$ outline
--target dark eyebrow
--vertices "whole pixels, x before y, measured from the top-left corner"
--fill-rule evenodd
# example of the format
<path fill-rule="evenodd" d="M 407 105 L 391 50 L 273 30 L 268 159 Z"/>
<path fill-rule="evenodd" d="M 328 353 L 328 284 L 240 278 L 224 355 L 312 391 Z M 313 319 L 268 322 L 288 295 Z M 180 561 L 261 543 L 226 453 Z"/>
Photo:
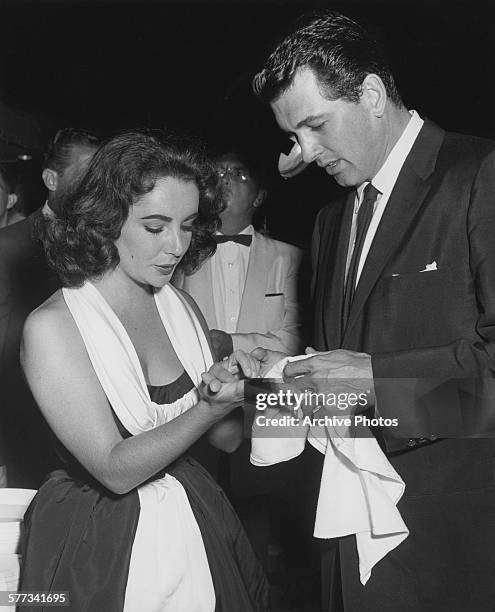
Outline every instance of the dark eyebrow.
<path fill-rule="evenodd" d="M 315 121 L 320 120 L 325 116 L 321 114 L 316 116 L 312 115 L 311 115 L 307 117 L 302 120 L 296 125 L 296 129 L 298 129 L 306 125 L 311 122 Z"/>

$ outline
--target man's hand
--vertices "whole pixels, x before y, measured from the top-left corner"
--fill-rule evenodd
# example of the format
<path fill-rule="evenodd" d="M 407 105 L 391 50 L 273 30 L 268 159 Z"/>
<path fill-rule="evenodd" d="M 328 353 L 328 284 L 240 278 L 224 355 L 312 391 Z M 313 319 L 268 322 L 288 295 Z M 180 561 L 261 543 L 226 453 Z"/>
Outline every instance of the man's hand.
<path fill-rule="evenodd" d="M 326 352 L 317 352 L 309 347 L 305 352 L 311 356 L 303 360 L 290 362 L 285 366 L 283 374 L 285 381 L 295 383 L 300 388 L 312 390 L 318 393 L 339 392 L 366 393 L 370 404 L 374 403 L 374 388 L 371 355 L 342 349 Z"/>
<path fill-rule="evenodd" d="M 232 336 L 224 331 L 215 329 L 210 329 L 210 337 L 218 359 L 223 359 L 227 356 L 233 353 L 233 345 Z"/>

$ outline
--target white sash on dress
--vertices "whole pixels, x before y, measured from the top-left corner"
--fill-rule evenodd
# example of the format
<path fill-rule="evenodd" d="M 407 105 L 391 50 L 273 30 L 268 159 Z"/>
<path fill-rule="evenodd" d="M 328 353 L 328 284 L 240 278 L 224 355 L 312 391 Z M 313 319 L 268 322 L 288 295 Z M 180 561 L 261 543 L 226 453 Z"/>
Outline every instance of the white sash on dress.
<path fill-rule="evenodd" d="M 215 608 L 215 595 L 204 544 L 184 488 L 173 476 L 168 475 L 139 487 L 140 513 L 132 550 L 123 612 L 166 612 L 212 612 Z M 95 286 L 87 281 L 81 288 L 62 289 L 64 298 L 82 337 L 92 364 L 104 391 L 118 419 L 131 434 L 136 435 L 170 421 L 196 404 L 199 398 L 196 387 L 172 404 L 159 405 L 151 401 L 142 369 L 135 349 L 123 325 Z M 207 370 L 213 362 L 209 345 L 201 325 L 187 301 L 170 284 L 155 292 L 155 302 L 165 329 L 181 363 L 196 386 L 201 382 L 201 373 Z"/>

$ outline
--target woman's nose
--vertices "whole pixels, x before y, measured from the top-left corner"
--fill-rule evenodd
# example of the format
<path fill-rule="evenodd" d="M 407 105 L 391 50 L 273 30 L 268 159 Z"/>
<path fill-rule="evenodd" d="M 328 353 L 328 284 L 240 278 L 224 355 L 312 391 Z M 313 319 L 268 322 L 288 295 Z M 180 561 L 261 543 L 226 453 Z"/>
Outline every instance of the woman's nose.
<path fill-rule="evenodd" d="M 184 252 L 186 248 L 185 239 L 183 233 L 179 230 L 172 231 L 167 244 L 167 251 L 177 256 L 181 256 Z"/>

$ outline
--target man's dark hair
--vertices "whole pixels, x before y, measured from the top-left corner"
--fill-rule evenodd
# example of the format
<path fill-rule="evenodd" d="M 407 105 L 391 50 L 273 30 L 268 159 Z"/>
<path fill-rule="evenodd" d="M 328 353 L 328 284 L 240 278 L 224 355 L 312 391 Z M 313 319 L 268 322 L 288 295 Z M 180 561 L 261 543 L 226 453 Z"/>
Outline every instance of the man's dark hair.
<path fill-rule="evenodd" d="M 70 163 L 71 159 L 72 147 L 77 146 L 97 147 L 101 144 L 99 138 L 94 134 L 86 129 L 76 128 L 63 128 L 58 131 L 48 144 L 43 159 L 43 169 L 49 168 L 61 174 Z"/>
<path fill-rule="evenodd" d="M 202 148 L 195 143 L 178 139 L 159 131 L 135 131 L 124 132 L 106 141 L 95 154 L 80 181 L 70 191 L 54 196 L 64 200 L 55 206 L 59 212 L 56 217 L 41 219 L 40 230 L 48 261 L 60 277 L 64 286 L 80 286 L 84 281 L 100 277 L 119 263 L 119 256 L 115 242 L 119 237 L 130 210 L 139 198 L 152 190 L 159 178 L 171 177 L 195 184 L 199 192 L 199 214 L 193 224 L 191 244 L 180 265 L 187 273 L 197 268 L 204 259 L 214 253 L 216 247 L 213 236 L 219 224 L 219 213 L 222 207 L 220 194 L 221 185 L 213 165 L 204 154 Z"/>
<path fill-rule="evenodd" d="M 357 103 L 361 96 L 363 79 L 370 73 L 376 74 L 383 80 L 389 100 L 397 106 L 401 106 L 402 102 L 390 69 L 381 46 L 363 27 L 347 17 L 335 11 L 323 10 L 304 14 L 295 24 L 294 30 L 282 40 L 268 58 L 263 68 L 253 79 L 253 90 L 257 96 L 269 103 L 275 100 L 289 88 L 298 69 L 308 66 L 315 74 L 324 96 L 331 100 L 342 98 L 348 101 Z"/>

